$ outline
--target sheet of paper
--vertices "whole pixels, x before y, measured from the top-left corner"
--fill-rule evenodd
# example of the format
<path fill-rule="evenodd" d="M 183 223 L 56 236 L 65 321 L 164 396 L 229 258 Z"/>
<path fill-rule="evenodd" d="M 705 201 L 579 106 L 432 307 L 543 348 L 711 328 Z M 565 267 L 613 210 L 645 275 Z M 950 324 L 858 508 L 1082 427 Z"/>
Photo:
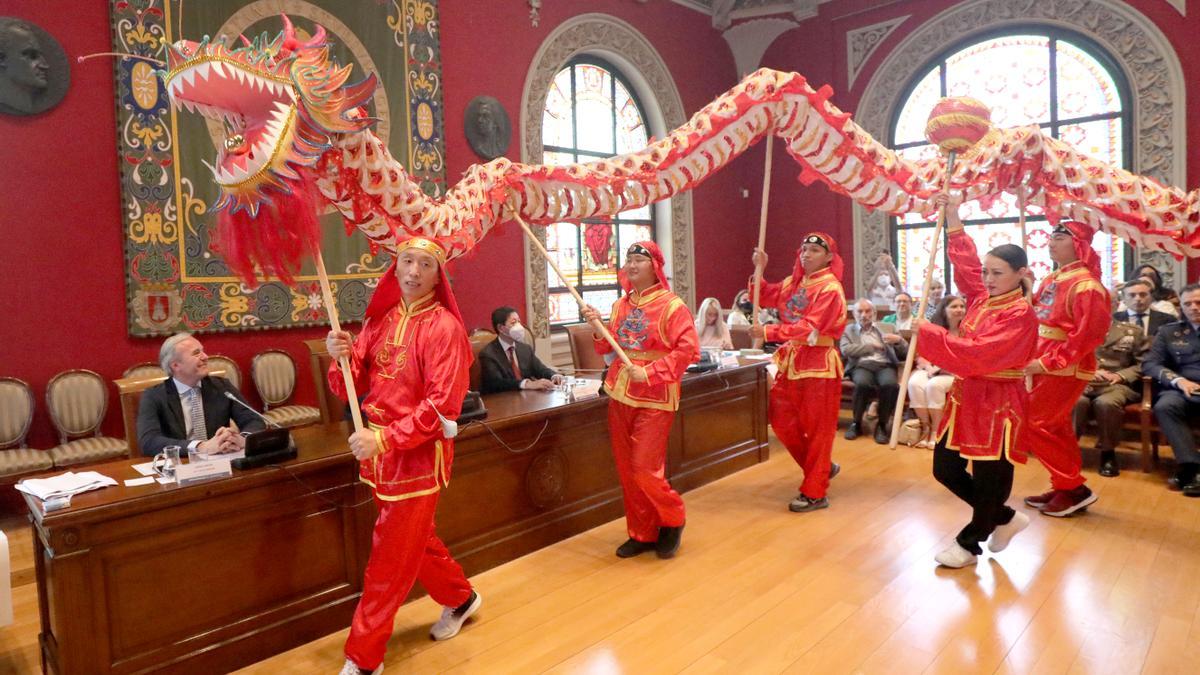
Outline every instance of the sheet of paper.
<path fill-rule="evenodd" d="M 154 484 L 155 478 L 151 476 L 145 476 L 145 477 L 133 479 L 128 479 L 124 480 L 124 486 L 129 487 Z"/>
<path fill-rule="evenodd" d="M 172 484 L 175 482 L 173 478 L 159 477 L 155 479 L 158 483 L 166 485 L 168 484 Z"/>
<path fill-rule="evenodd" d="M 131 467 L 141 475 L 144 476 L 152 476 L 156 473 L 153 468 L 153 462 L 146 462 L 144 463 L 136 464 Z"/>

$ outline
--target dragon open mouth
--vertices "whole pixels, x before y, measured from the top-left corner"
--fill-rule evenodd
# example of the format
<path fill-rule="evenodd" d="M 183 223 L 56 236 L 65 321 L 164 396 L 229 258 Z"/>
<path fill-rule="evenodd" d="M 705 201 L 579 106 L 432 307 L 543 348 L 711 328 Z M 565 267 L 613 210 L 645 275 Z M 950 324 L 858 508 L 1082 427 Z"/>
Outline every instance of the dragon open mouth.
<path fill-rule="evenodd" d="M 286 148 L 295 125 L 296 95 L 289 79 L 250 68 L 236 60 L 200 50 L 199 54 L 172 69 L 163 79 L 173 106 L 197 113 L 223 124 L 226 136 L 213 164 L 205 163 L 212 172 L 216 183 L 222 187 L 234 188 L 255 180 L 264 172 L 272 167 L 282 148 Z"/>

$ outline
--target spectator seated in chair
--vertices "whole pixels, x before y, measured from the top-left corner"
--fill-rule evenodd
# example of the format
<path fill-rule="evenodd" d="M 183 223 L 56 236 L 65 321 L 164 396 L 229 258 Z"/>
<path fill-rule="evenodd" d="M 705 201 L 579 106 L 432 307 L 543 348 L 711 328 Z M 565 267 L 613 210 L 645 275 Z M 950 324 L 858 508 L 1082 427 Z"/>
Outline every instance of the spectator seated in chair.
<path fill-rule="evenodd" d="M 898 366 L 907 354 L 907 342 L 898 335 L 893 325 L 875 322 L 876 311 L 872 301 L 861 299 L 854 304 L 855 322 L 847 326 L 840 342 L 841 353 L 846 360 L 846 374 L 854 382 L 853 401 L 853 422 L 845 434 L 848 441 L 857 438 L 860 433 L 864 414 L 872 399 L 878 398 L 879 423 L 876 428 L 874 438 L 877 443 L 886 444 L 889 438 L 891 420 L 898 393 Z"/>
<path fill-rule="evenodd" d="M 946 398 L 955 378 L 953 374 L 947 372 L 918 355 L 908 381 L 908 393 L 910 404 L 920 423 L 920 434 L 915 446 L 924 449 L 933 450 L 936 444 L 936 435 L 942 421 Z M 966 302 L 958 296 L 951 295 L 944 297 L 935 310 L 930 323 L 946 328 L 951 336 L 958 337 L 960 324 L 966 313 Z"/>
<path fill-rule="evenodd" d="M 500 307 L 492 312 L 493 328 L 497 334 L 497 339 L 486 345 L 479 353 L 482 376 L 482 390 L 483 394 L 523 389 L 550 390 L 562 380 L 562 376 L 541 362 L 529 345 L 525 343 L 526 331 L 516 310 L 510 307 Z"/>
<path fill-rule="evenodd" d="M 1141 399 L 1139 383 L 1142 372 L 1142 362 L 1150 347 L 1152 334 L 1162 325 L 1171 321 L 1171 316 L 1149 310 L 1152 289 L 1148 282 L 1138 279 L 1125 284 L 1122 292 L 1124 303 L 1129 310 L 1114 313 L 1113 321 L 1104 342 L 1096 351 L 1098 366 L 1093 378 L 1075 405 L 1073 416 L 1076 436 L 1081 437 L 1086 429 L 1089 413 L 1097 422 L 1097 448 L 1100 452 L 1100 475 L 1107 477 L 1118 476 L 1119 472 L 1115 451 L 1124 421 L 1124 407 Z"/>
<path fill-rule="evenodd" d="M 881 323 L 887 323 L 892 325 L 899 331 L 912 331 L 913 308 L 913 297 L 904 291 L 898 291 L 892 301 L 892 307 L 894 312 L 883 319 Z"/>
<path fill-rule="evenodd" d="M 1177 463 L 1176 474 L 1169 481 L 1169 488 L 1181 490 L 1187 496 L 1200 497 L 1200 457 L 1190 423 L 1200 417 L 1200 284 L 1192 284 L 1185 287 L 1180 294 L 1184 320 L 1163 326 L 1154 337 L 1153 342 L 1143 364 L 1143 372 L 1153 380 L 1157 388 L 1153 410 L 1159 426 L 1171 447 Z"/>
<path fill-rule="evenodd" d="M 229 426 L 232 419 L 243 433 L 266 428 L 261 419 L 248 409 L 225 397 L 227 391 L 243 402 L 243 396 L 227 379 L 208 375 L 208 357 L 199 341 L 188 333 L 179 333 L 164 340 L 159 356 L 160 364 L 168 376 L 165 381 L 146 390 L 141 397 L 137 421 L 138 440 L 142 454 L 153 457 L 166 446 L 177 445 L 184 451 L 194 446 L 207 453 L 231 452 L 244 448 L 245 438 Z"/>
<path fill-rule="evenodd" d="M 732 350 L 733 344 L 729 327 L 722 319 L 722 309 L 717 298 L 709 297 L 702 302 L 695 319 L 695 326 L 700 342 L 700 348 Z"/>

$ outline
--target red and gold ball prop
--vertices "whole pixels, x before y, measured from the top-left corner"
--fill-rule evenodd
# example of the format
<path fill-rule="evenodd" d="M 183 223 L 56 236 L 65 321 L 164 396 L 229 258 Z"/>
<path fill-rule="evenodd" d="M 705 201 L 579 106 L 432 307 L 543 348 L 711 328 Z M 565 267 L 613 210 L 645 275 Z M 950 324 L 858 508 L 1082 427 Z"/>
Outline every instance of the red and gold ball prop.
<path fill-rule="evenodd" d="M 926 127 L 926 138 L 945 152 L 963 152 L 976 144 L 991 129 L 990 110 L 985 104 L 973 98 L 967 97 L 948 97 L 940 100 L 931 110 Z"/>

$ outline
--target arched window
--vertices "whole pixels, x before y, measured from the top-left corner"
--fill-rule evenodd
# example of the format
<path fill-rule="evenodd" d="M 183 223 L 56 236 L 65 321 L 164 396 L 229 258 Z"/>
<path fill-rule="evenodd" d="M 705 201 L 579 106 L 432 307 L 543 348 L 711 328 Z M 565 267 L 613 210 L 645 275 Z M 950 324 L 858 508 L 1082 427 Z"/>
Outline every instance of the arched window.
<path fill-rule="evenodd" d="M 1082 152 L 1117 167 L 1130 168 L 1131 92 L 1123 73 L 1099 47 L 1083 36 L 1056 28 L 1030 27 L 1013 29 L 949 49 L 932 62 L 911 85 L 893 123 L 892 147 L 909 158 L 930 157 L 938 151 L 924 140 L 924 126 L 933 105 L 941 97 L 966 95 L 980 100 L 991 108 L 993 125 L 1001 128 L 1037 124 L 1054 137 L 1063 139 Z M 921 292 L 935 225 L 913 213 L 901 218 L 893 220 L 893 248 L 902 283 L 912 292 Z M 985 211 L 975 201 L 962 208 L 964 226 L 982 252 L 1002 243 L 1021 244 L 1018 204 L 1014 195 L 1006 194 Z M 1026 229 L 1031 267 L 1039 279 L 1053 269 L 1048 250 L 1049 226 L 1040 208 L 1026 206 Z M 1112 289 L 1114 281 L 1123 280 L 1131 255 L 1125 242 L 1105 233 L 1098 233 L 1092 243 L 1100 255 L 1105 285 Z M 943 245 L 937 272 L 949 289 L 951 285 Z"/>
<path fill-rule="evenodd" d="M 595 57 L 579 57 L 569 62 L 556 76 L 548 93 L 543 118 L 544 164 L 558 165 L 592 161 L 644 148 L 648 143 L 648 134 L 642 109 L 630 86 L 612 65 Z M 614 218 L 585 220 L 582 224 L 558 223 L 547 228 L 547 248 L 564 274 L 569 276 L 586 301 L 606 315 L 620 294 L 616 271 L 624 262 L 625 249 L 635 241 L 656 239 L 655 209 L 647 207 L 624 212 Z M 582 321 L 578 306 L 552 269 L 547 268 L 549 319 L 552 326 Z"/>

